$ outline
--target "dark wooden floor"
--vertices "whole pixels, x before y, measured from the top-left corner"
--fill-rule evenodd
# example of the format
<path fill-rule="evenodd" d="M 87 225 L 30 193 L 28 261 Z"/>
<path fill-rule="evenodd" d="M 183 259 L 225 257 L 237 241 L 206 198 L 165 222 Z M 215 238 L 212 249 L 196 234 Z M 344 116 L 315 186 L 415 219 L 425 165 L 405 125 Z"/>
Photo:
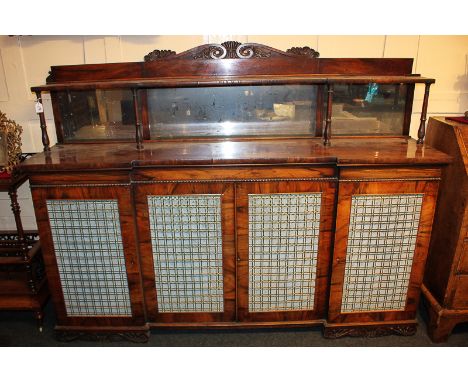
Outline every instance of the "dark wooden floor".
<path fill-rule="evenodd" d="M 124 342 L 92 342 L 76 341 L 69 343 L 63 343 L 55 340 L 53 330 L 55 320 L 52 303 L 47 304 L 43 333 L 38 331 L 31 312 L 0 312 L 0 346 L 167 346 L 182 346 L 191 347 L 208 346 L 272 346 L 281 347 L 285 346 L 308 347 L 319 346 L 323 347 L 344 346 L 398 346 L 402 347 L 415 346 L 423 347 L 432 346 L 468 346 L 468 324 L 464 324 L 457 327 L 447 343 L 441 344 L 433 344 L 426 333 L 426 327 L 423 317 L 425 313 L 421 307 L 419 318 L 420 325 L 417 332 L 414 336 L 408 337 L 391 336 L 376 338 L 345 338 L 334 340 L 323 339 L 321 328 L 317 327 L 308 329 L 241 330 L 199 331 L 177 331 L 153 330 L 149 342 L 143 345 Z"/>

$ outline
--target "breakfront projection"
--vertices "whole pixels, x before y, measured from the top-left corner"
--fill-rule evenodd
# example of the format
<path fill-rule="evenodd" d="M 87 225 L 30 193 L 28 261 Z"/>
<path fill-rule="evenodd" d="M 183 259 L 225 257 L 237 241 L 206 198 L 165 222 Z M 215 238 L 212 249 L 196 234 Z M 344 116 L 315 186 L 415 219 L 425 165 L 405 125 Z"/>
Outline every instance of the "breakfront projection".
<path fill-rule="evenodd" d="M 413 334 L 416 329 L 416 314 L 441 170 L 450 157 L 424 144 L 426 114 L 430 85 L 435 81 L 411 73 L 412 59 L 327 59 L 311 48 L 291 48 L 285 52 L 259 44 L 244 44 L 232 41 L 217 45 L 203 45 L 181 53 L 157 50 L 149 53 L 143 62 L 53 67 L 45 85 L 32 88 L 41 104 L 41 93 L 50 91 L 59 144 L 50 148 L 44 113 L 39 113 L 44 151 L 20 166 L 29 175 L 48 275 L 57 312 L 57 333 L 62 340 L 116 338 L 145 342 L 150 328 L 323 326 L 325 337 Z M 408 137 L 414 87 L 421 83 L 425 92 L 417 141 Z"/>

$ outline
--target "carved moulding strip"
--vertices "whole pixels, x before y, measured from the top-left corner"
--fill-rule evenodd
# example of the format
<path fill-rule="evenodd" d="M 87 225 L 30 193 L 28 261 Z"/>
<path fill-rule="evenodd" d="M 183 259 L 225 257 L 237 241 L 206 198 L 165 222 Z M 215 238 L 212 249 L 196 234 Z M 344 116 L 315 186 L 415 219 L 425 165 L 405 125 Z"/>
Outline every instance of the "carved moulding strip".
<path fill-rule="evenodd" d="M 19 240 L 18 233 L 15 231 L 0 231 L 0 243 L 2 246 L 7 245 L 1 242 L 3 241 L 17 241 Z M 37 232 L 26 232 L 25 234 L 25 238 L 27 242 L 31 243 L 31 244 L 38 240 L 39 236 Z"/>
<path fill-rule="evenodd" d="M 428 177 L 424 178 L 373 178 L 351 179 L 340 179 L 339 182 L 396 182 L 417 181 L 439 181 L 442 179 L 439 177 Z"/>
<path fill-rule="evenodd" d="M 120 187 L 129 187 L 131 183 L 89 183 L 83 184 L 77 183 L 75 184 L 45 184 L 33 185 L 35 184 L 30 185 L 30 188 L 48 188 L 67 187 Z"/>
<path fill-rule="evenodd" d="M 73 331 L 55 330 L 55 337 L 58 341 L 63 342 L 70 342 L 78 340 L 84 341 L 103 342 L 114 342 L 127 341 L 135 343 L 144 343 L 148 342 L 149 338 L 149 331 L 108 332 L 97 332 L 77 331 Z"/>
<path fill-rule="evenodd" d="M 254 179 L 191 179 L 159 180 L 137 181 L 131 181 L 131 183 L 122 183 L 102 184 L 98 183 L 76 184 L 43 184 L 37 185 L 31 184 L 30 188 L 46 188 L 69 187 L 127 187 L 133 184 L 145 184 L 168 183 L 217 183 L 222 182 L 226 183 L 237 182 L 260 182 L 283 181 L 315 181 L 319 182 L 328 181 L 338 181 L 338 178 L 334 177 L 326 177 L 322 178 L 276 178 Z"/>
<path fill-rule="evenodd" d="M 176 52 L 171 50 L 160 50 L 156 49 L 144 56 L 144 60 L 145 62 L 149 62 L 164 58 L 171 56 L 176 55 Z"/>
<path fill-rule="evenodd" d="M 417 324 L 397 324 L 393 325 L 381 325 L 357 327 L 324 327 L 324 338 L 335 339 L 348 336 L 351 337 L 363 337 L 368 338 L 386 336 L 390 335 L 411 336 L 415 334 L 417 330 Z"/>
<path fill-rule="evenodd" d="M 216 183 L 249 182 L 263 182 L 286 181 L 314 181 L 318 182 L 333 181 L 338 181 L 338 178 L 334 177 L 324 177 L 322 178 L 275 178 L 253 179 L 191 179 L 159 180 L 152 180 L 144 181 L 146 180 L 136 181 L 132 181 L 131 184 L 147 184 L 170 183 Z"/>

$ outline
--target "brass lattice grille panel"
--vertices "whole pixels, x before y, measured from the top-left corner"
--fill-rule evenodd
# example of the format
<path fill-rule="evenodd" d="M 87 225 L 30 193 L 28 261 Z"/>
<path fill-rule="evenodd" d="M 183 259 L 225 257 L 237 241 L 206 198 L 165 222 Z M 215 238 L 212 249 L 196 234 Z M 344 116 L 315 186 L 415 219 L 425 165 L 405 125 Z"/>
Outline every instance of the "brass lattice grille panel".
<path fill-rule="evenodd" d="M 221 201 L 221 195 L 216 194 L 196 195 L 148 196 L 149 214 L 156 286 L 158 307 L 158 312 L 223 312 L 223 277 L 222 254 Z"/>
<path fill-rule="evenodd" d="M 351 209 L 343 291 L 341 309 L 343 313 L 366 311 L 405 310 L 406 300 L 418 230 L 423 194 L 394 194 L 390 195 L 352 195 Z"/>
<path fill-rule="evenodd" d="M 114 200 L 47 200 L 47 206 L 53 241 L 64 298 L 67 315 L 72 316 L 131 316 L 131 309 L 119 218 L 118 203 Z"/>
<path fill-rule="evenodd" d="M 320 221 L 321 193 L 286 193 L 284 194 L 252 194 L 248 195 L 249 210 L 249 312 L 259 312 L 309 310 L 314 309 L 314 298 Z"/>

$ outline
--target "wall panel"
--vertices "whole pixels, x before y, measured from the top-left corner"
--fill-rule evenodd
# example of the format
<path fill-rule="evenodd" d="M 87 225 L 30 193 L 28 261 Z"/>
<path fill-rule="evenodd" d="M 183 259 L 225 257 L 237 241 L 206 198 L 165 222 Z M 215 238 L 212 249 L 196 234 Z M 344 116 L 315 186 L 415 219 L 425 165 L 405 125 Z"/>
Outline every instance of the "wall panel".
<path fill-rule="evenodd" d="M 436 83 L 432 86 L 429 107 L 429 112 L 440 114 L 451 113 L 458 113 L 466 111 L 468 108 L 467 96 L 468 92 L 468 36 L 421 36 L 418 55 L 417 72 L 420 72 L 427 76 L 436 78 Z"/>
<path fill-rule="evenodd" d="M 206 43 L 201 35 L 196 36 L 121 36 L 122 52 L 122 57 L 123 61 L 143 61 L 144 56 L 155 49 L 169 49 L 181 54 L 181 52 L 202 44 Z"/>
<path fill-rule="evenodd" d="M 319 36 L 318 41 L 318 50 L 320 53 L 321 57 L 334 58 L 340 58 L 338 57 L 346 58 L 350 57 L 351 58 L 379 58 L 383 57 L 385 36 Z"/>
<path fill-rule="evenodd" d="M 337 36 L 295 35 L 286 36 L 276 35 L 197 35 L 193 36 L 22 36 L 18 37 L 0 36 L 0 109 L 23 126 L 23 151 L 30 152 L 42 150 L 39 124 L 39 120 L 34 111 L 34 95 L 29 91 L 30 86 L 44 83 L 51 65 L 55 65 L 112 62 L 141 61 L 146 54 L 155 49 L 171 49 L 178 53 L 204 43 L 219 43 L 227 39 L 232 39 L 244 42 L 259 42 L 282 50 L 295 46 L 309 46 L 319 51 L 322 57 L 411 57 L 415 60 L 413 72 L 436 78 L 436 84 L 432 86 L 428 112 L 433 115 L 459 114 L 468 109 L 468 36 Z M 411 134 L 414 138 L 418 129 L 424 86 L 416 86 L 411 127 Z M 56 142 L 55 131 L 49 94 L 44 94 L 44 104 L 51 144 Z M 0 212 L 0 226 L 5 222 L 13 223 L 2 208 Z M 25 215 L 24 220 L 33 219 Z"/>
<path fill-rule="evenodd" d="M 2 49 L 0 49 L 0 101 L 6 102 L 9 101 L 9 96 L 5 73 L 4 68 L 2 54 Z"/>
<path fill-rule="evenodd" d="M 416 62 L 417 62 L 419 41 L 420 36 L 386 36 L 385 42 L 384 53 L 384 58 L 413 58 L 413 72 L 415 72 Z"/>
<path fill-rule="evenodd" d="M 86 64 L 102 63 L 105 62 L 106 58 L 105 42 L 104 37 L 100 36 L 84 36 L 83 39 L 84 56 L 84 60 Z"/>
<path fill-rule="evenodd" d="M 83 38 L 80 36 L 23 36 L 21 39 L 21 48 L 23 59 L 23 63 L 27 81 L 28 88 L 34 85 L 44 83 L 51 66 L 55 65 L 84 64 Z"/>
<path fill-rule="evenodd" d="M 253 42 L 265 44 L 281 50 L 285 50 L 294 46 L 302 47 L 303 46 L 308 46 L 312 48 L 317 50 L 318 36 L 312 35 L 299 35 L 289 36 L 273 35 L 269 36 L 263 35 L 249 35 L 246 42 Z"/>

